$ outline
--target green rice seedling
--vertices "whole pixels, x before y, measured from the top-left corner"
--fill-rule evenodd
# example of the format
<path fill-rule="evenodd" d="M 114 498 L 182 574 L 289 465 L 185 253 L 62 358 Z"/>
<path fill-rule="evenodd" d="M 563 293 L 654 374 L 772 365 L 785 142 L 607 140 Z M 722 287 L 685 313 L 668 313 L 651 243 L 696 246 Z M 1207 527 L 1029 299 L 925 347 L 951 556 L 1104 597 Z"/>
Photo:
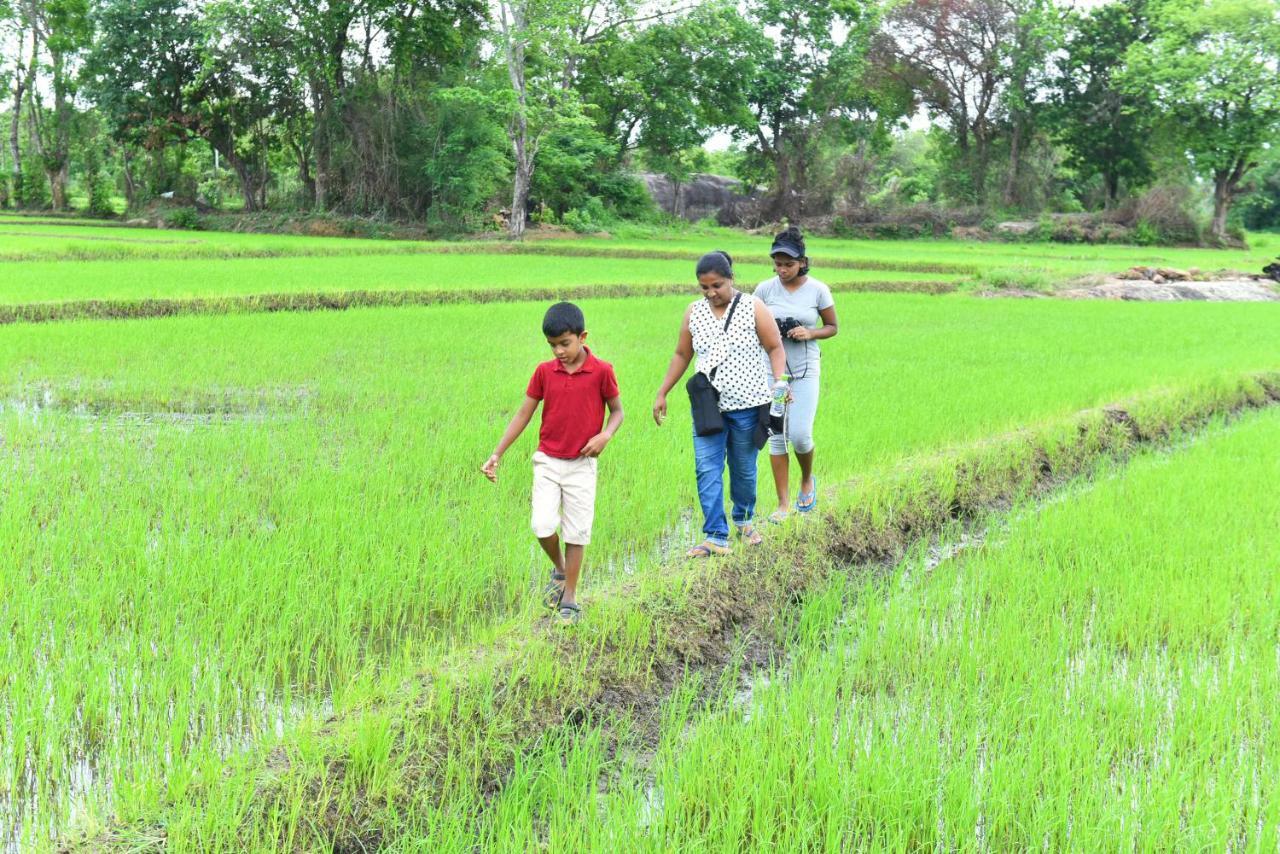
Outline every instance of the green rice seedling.
<path fill-rule="evenodd" d="M 11 216 L 0 221 L 0 264 L 45 260 L 86 261 L 258 259 L 384 255 L 527 254 L 539 256 L 594 257 L 617 260 L 690 261 L 714 245 L 730 251 L 741 264 L 768 265 L 768 239 L 723 229 L 692 235 L 670 235 L 661 240 L 574 238 L 521 243 L 503 241 L 465 242 L 382 240 L 220 232 L 188 232 L 116 227 L 70 221 L 41 221 Z M 1053 286 L 1080 275 L 1119 271 L 1135 265 L 1199 268 L 1205 271 L 1233 269 L 1256 272 L 1280 250 L 1280 238 L 1268 233 L 1251 234 L 1249 250 L 1230 250 L 1119 246 L 1070 246 L 1030 243 L 979 243 L 949 240 L 843 240 L 815 237 L 808 241 L 816 273 L 829 281 L 846 279 L 845 269 L 922 274 L 978 275 L 984 283 L 996 286 Z"/>
<path fill-rule="evenodd" d="M 541 311 L 525 304 L 357 310 L 343 315 L 191 317 L 139 322 L 91 322 L 0 328 L 0 530 L 10 559 L 0 577 L 0 616 L 11 640 L 0 652 L 0 679 L 7 687 L 0 711 L 5 822 L 35 844 L 75 819 L 88 827 L 153 815 L 171 798 L 194 804 L 220 779 L 222 762 L 392 692 L 426 662 L 530 628 L 533 586 L 546 570 L 527 531 L 527 483 L 519 461 L 532 451 L 532 434 L 513 450 L 496 488 L 476 472 L 536 362 L 547 357 L 537 326 Z M 824 403 L 818 427 L 822 470 L 835 482 L 883 470 L 956 443 L 1055 418 L 1152 387 L 1202 383 L 1280 362 L 1273 306 L 1000 303 L 915 296 L 841 295 L 842 335 L 825 346 Z M 583 301 L 595 348 L 617 366 L 631 418 L 603 461 L 602 492 L 584 590 L 629 578 L 646 591 L 679 590 L 688 574 L 671 572 L 670 546 L 694 502 L 689 423 L 678 406 L 662 431 L 644 419 L 688 297 Z M 471 791 L 507 766 L 514 750 L 501 682 L 436 701 L 439 720 L 483 721 L 483 729 L 462 728 L 442 767 L 458 791 Z M 547 697 L 570 690 L 578 678 L 549 641 L 534 639 L 521 677 Z M 255 807 L 252 786 L 206 817 L 183 813 L 170 829 L 194 848 Z M 622 649 L 648 650 L 653 623 L 618 613 Z M 646 663 L 623 658 L 619 672 L 641 674 Z M 388 768 L 383 792 L 410 772 Z M 263 821 L 286 828 L 292 807 Z"/>
<path fill-rule="evenodd" d="M 1274 846 L 1280 799 L 1276 792 L 1275 667 L 1277 538 L 1280 417 L 1274 410 L 1213 433 L 1190 448 L 1146 456 L 1049 505 L 1021 510 L 985 543 L 930 562 L 917 555 L 884 580 L 863 585 L 835 630 L 795 644 L 783 678 L 758 685 L 747 704 L 664 721 L 664 733 L 680 732 L 682 750 L 657 755 L 650 780 L 664 793 L 658 817 L 636 813 L 634 783 L 611 794 L 602 806 L 621 845 L 653 843 L 701 849 L 835 850 L 849 847 L 1106 848 Z M 802 612 L 830 626 L 827 600 L 821 596 Z"/>
<path fill-rule="evenodd" d="M 799 565 L 786 543 L 768 547 L 753 560 L 690 567 L 656 585 L 651 575 L 594 605 L 601 621 L 570 637 L 531 629 L 493 648 L 486 642 L 434 667 L 422 677 L 430 682 L 423 697 L 409 686 L 389 698 L 415 766 L 445 770 L 410 777 L 400 788 L 407 798 L 383 805 L 344 796 L 310 803 L 306 831 L 309 847 L 368 846 L 370 832 L 440 844 L 422 828 L 440 826 L 439 813 L 475 815 L 475 822 L 487 821 L 491 792 L 503 790 L 517 758 L 537 752 L 543 738 L 575 733 L 596 717 L 587 710 L 607 707 L 611 740 L 619 754 L 636 750 L 616 741 L 640 730 L 612 722 L 625 712 L 638 721 L 651 720 L 644 697 L 671 691 L 670 709 L 680 710 L 681 683 L 664 689 L 659 672 L 675 666 L 725 666 L 719 678 L 685 680 L 684 687 L 720 685 L 716 691 L 694 693 L 727 701 L 725 674 L 734 669 L 734 650 L 720 641 L 746 611 L 748 624 L 761 629 L 801 591 L 810 592 L 839 570 L 822 557 L 828 552 L 874 559 L 884 552 L 870 541 L 854 544 L 844 518 L 862 519 L 874 506 L 912 506 L 914 535 L 890 520 L 863 528 L 861 534 L 903 544 L 908 537 L 944 530 L 957 510 L 952 493 L 961 488 L 986 495 L 987 507 L 997 507 L 1053 483 L 1043 464 L 1051 462 L 1058 475 L 1082 471 L 1099 455 L 1125 454 L 1143 436 L 1165 436 L 1174 426 L 1201 424 L 1211 412 L 1263 405 L 1280 391 L 1273 375 L 1265 386 L 1244 380 L 1229 386 L 1202 386 L 1198 393 L 1156 394 L 1127 403 L 1128 422 L 1121 423 L 1102 411 L 1075 416 L 1049 428 L 1025 431 L 917 463 L 884 477 L 859 480 L 852 502 L 842 495 L 830 528 L 809 528 L 808 546 L 823 550 Z M 247 839 L 262 840 L 273 815 L 292 810 L 290 794 L 304 784 L 291 772 L 284 786 L 251 774 L 252 762 L 224 778 L 230 797 L 199 798 L 188 807 L 212 819 L 204 838 L 221 840 L 220 847 L 242 847 Z M 634 614 L 649 622 L 650 679 L 645 681 L 625 676 L 614 653 L 620 614 Z M 267 815 L 228 814 L 224 804 L 237 802 L 241 791 L 254 791 L 271 812 Z M 565 661 L 581 662 L 581 667 L 567 668 L 552 694 L 543 693 L 549 681 L 529 675 Z M 442 685 L 449 685 L 456 714 L 441 720 L 431 710 Z M 1168 396 L 1186 401 L 1172 421 L 1149 405 Z M 330 791 L 343 775 L 327 769 L 307 790 Z M 662 803 L 661 791 L 652 791 L 640 802 L 650 816 Z M 980 491 L 964 485 L 976 478 L 998 480 Z M 1072 444 L 1085 456 L 1074 462 L 1063 460 Z M 339 754 L 328 767 L 341 770 L 349 760 Z M 404 826 L 402 815 L 421 816 L 419 825 Z M 1093 433 L 1105 435 L 1107 444 L 1097 448 Z M 170 826 L 186 821 L 181 815 L 165 821 Z M 340 743 L 345 727 L 327 740 Z M 784 561 L 760 560 L 771 553 Z M 1261 388 L 1269 389 L 1264 397 L 1252 397 Z M 351 720 L 358 736 L 361 718 Z M 975 462 L 990 471 L 976 474 Z M 804 537 L 791 543 L 804 548 Z"/>

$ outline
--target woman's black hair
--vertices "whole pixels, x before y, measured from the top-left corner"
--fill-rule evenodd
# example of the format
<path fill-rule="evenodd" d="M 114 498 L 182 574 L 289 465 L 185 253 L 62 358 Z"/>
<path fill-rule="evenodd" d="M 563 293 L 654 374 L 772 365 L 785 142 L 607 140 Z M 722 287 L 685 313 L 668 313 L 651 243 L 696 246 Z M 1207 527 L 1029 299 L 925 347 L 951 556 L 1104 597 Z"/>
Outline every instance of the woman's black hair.
<path fill-rule="evenodd" d="M 793 251 L 782 253 L 790 255 L 794 252 L 797 259 L 803 259 L 799 275 L 807 275 L 809 271 L 809 266 L 804 238 L 802 233 L 796 225 L 789 225 L 785 230 L 775 236 L 770 255 L 776 254 L 781 246 Z"/>
<path fill-rule="evenodd" d="M 732 260 L 728 253 L 721 250 L 715 250 L 705 254 L 699 259 L 696 269 L 696 275 L 700 277 L 704 274 L 714 272 L 728 279 L 733 279 Z"/>

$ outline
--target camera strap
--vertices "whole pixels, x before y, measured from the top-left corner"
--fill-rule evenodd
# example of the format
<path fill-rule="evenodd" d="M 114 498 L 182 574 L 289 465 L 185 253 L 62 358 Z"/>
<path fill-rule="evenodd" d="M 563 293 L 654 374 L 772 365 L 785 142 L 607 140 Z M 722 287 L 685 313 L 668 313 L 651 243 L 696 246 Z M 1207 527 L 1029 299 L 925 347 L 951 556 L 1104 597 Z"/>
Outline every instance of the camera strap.
<path fill-rule="evenodd" d="M 727 334 L 732 318 L 742 294 L 739 291 L 734 297 L 727 312 L 723 330 L 723 334 Z M 713 381 L 718 369 L 718 365 L 712 368 L 708 375 L 708 379 Z"/>

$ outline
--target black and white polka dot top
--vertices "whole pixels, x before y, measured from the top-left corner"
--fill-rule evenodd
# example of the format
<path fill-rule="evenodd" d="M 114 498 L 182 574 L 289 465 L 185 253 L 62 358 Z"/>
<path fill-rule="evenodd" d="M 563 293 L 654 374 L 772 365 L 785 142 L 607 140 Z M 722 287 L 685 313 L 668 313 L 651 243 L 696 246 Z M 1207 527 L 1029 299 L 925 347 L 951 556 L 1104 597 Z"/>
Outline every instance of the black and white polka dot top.
<path fill-rule="evenodd" d="M 770 372 L 767 355 L 758 337 L 755 319 L 755 304 L 759 300 L 748 294 L 742 294 L 726 332 L 724 316 L 716 318 L 707 299 L 699 299 L 692 306 L 689 318 L 689 327 L 697 359 L 696 370 L 710 376 L 712 369 L 717 371 L 711 382 L 720 394 L 720 411 L 732 411 L 759 406 L 771 402 Z"/>

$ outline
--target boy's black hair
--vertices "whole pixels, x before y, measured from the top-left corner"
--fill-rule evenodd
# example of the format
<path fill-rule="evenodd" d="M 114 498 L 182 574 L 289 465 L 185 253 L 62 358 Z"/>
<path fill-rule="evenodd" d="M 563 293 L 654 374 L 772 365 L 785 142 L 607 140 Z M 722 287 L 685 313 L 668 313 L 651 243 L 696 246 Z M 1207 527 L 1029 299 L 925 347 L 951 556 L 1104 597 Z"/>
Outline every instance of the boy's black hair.
<path fill-rule="evenodd" d="M 580 308 L 571 302 L 560 302 L 551 306 L 544 316 L 542 327 L 544 334 L 547 338 L 555 338 L 569 332 L 580 336 L 585 330 L 585 318 Z"/>
<path fill-rule="evenodd" d="M 714 272 L 727 279 L 733 279 L 732 260 L 728 253 L 721 250 L 714 250 L 701 257 L 696 266 L 696 275 L 701 276 L 707 273 Z"/>

